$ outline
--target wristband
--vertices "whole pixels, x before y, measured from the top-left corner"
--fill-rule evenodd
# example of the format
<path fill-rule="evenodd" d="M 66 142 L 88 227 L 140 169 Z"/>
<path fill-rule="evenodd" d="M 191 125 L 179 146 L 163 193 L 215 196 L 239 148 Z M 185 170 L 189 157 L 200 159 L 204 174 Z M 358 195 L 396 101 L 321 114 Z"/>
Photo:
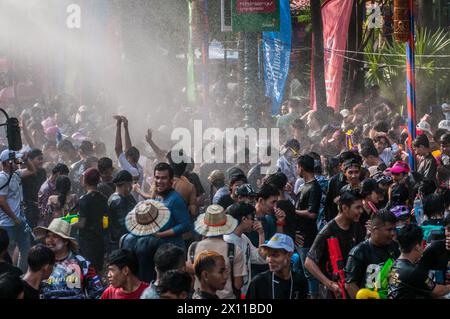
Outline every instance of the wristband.
<path fill-rule="evenodd" d="M 285 226 L 285 221 L 280 221 L 282 222 L 278 221 L 276 222 L 276 226 Z"/>

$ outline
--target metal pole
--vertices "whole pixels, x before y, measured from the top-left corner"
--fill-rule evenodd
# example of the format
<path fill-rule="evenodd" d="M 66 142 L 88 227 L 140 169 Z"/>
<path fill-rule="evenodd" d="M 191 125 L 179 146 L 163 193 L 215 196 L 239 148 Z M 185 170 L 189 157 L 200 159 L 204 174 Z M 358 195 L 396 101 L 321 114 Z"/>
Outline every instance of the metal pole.
<path fill-rule="evenodd" d="M 409 157 L 409 164 L 412 170 L 416 169 L 415 168 L 415 155 L 412 146 L 412 142 L 416 136 L 416 97 L 415 74 L 415 51 L 414 36 L 415 38 L 414 23 L 413 0 L 409 0 L 410 24 L 410 32 L 408 41 L 406 45 L 406 55 L 407 53 L 406 62 L 406 74 L 407 96 L 408 125 L 408 136 L 407 145 Z"/>

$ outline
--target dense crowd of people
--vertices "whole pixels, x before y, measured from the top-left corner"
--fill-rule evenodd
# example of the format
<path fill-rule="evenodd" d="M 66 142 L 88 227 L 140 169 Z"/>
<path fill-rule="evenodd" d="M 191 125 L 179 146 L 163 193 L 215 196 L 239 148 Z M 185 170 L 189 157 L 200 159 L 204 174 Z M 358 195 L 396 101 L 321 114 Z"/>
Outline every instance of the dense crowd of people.
<path fill-rule="evenodd" d="M 357 299 L 450 298 L 450 107 L 445 103 L 431 114 L 424 114 L 417 125 L 417 136 L 412 143 L 417 169 L 411 169 L 408 163 L 406 119 L 394 105 L 380 96 L 378 87 L 372 87 L 365 101 L 336 113 L 331 107 L 318 113 L 301 101 L 291 98 L 281 107 L 280 115 L 272 117 L 263 106 L 256 117 L 260 127 L 279 128 L 281 149 L 268 145 L 239 145 L 234 155 L 245 152 L 246 163 L 195 163 L 186 150 L 171 148 L 170 129 L 182 126 L 190 129 L 199 112 L 184 108 L 168 122 L 161 109 L 153 115 L 154 128 L 133 144 L 130 132 L 137 127 L 125 115 L 106 116 L 102 107 L 86 106 L 74 107 L 72 102 L 60 97 L 28 107 L 10 106 L 7 110 L 20 118 L 23 146 L 21 151 L 10 150 L 4 139 L 0 159 L 3 167 L 0 176 L 0 298 L 49 299 L 224 299 Z M 241 127 L 242 119 L 235 94 L 220 94 L 217 90 L 208 125 L 219 127 Z M 249 162 L 249 153 L 258 151 L 259 146 L 280 154 L 276 163 Z"/>

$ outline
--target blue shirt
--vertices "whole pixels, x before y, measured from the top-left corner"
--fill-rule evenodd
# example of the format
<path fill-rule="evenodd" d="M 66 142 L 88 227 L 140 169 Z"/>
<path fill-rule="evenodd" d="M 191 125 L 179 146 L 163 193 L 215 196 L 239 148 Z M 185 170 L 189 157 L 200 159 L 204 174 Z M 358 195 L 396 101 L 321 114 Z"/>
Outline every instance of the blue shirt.
<path fill-rule="evenodd" d="M 217 204 L 219 200 L 222 196 L 229 195 L 230 193 L 228 186 L 224 186 L 220 188 L 219 188 L 215 194 L 214 195 L 212 202 L 212 204 Z"/>
<path fill-rule="evenodd" d="M 160 232 L 166 231 L 172 228 L 176 236 L 174 237 L 162 238 L 162 240 L 178 245 L 183 248 L 186 248 L 182 236 L 182 234 L 193 230 L 192 224 L 190 219 L 190 215 L 186 204 L 184 200 L 178 192 L 172 190 L 166 197 L 161 200 L 160 198 L 155 199 L 163 203 L 169 210 L 171 213 L 170 219 L 166 225 L 160 229 Z"/>

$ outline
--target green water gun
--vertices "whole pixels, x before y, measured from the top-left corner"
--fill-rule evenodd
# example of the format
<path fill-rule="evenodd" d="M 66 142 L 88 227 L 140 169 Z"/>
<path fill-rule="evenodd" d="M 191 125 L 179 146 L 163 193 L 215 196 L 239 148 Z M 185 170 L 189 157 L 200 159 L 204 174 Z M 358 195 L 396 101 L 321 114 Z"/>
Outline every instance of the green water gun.
<path fill-rule="evenodd" d="M 389 275 L 394 262 L 394 260 L 390 258 L 385 262 L 385 263 L 381 270 L 380 271 L 377 277 L 377 282 L 380 285 L 377 291 L 380 296 L 381 299 L 387 299 L 388 291 L 389 279 Z"/>
<path fill-rule="evenodd" d="M 75 213 L 76 214 L 71 214 L 69 213 L 63 217 L 61 217 L 61 219 L 71 224 L 71 225 L 77 222 L 78 222 L 79 218 L 79 215 Z"/>

